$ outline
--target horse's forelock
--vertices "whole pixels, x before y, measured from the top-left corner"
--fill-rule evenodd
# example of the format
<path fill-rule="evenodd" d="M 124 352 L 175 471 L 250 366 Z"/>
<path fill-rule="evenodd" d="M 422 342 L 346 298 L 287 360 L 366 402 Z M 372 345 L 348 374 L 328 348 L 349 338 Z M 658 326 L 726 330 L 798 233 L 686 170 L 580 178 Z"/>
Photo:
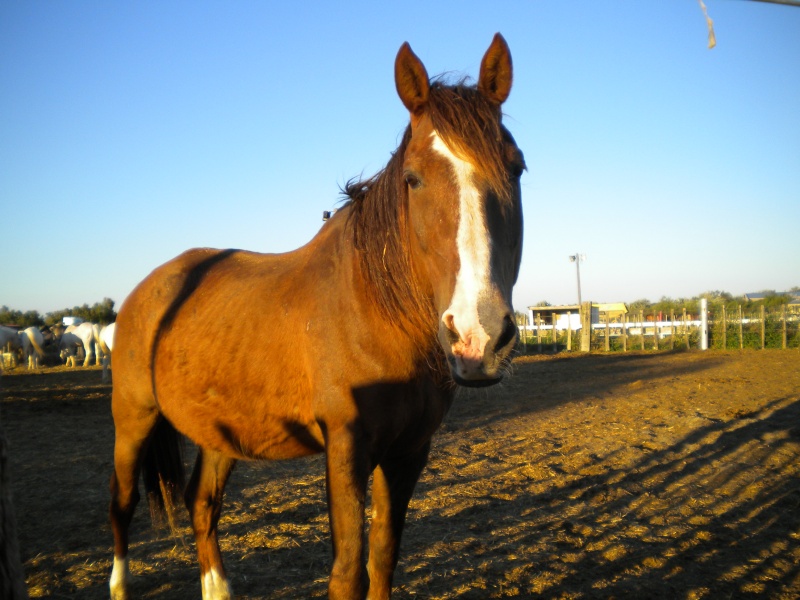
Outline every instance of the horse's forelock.
<path fill-rule="evenodd" d="M 451 151 L 471 163 L 493 193 L 504 203 L 511 202 L 511 188 L 506 172 L 505 145 L 509 137 L 502 124 L 502 113 L 499 106 L 482 95 L 475 86 L 469 85 L 463 80 L 453 85 L 447 85 L 440 80 L 435 80 L 432 84 L 429 98 L 428 111 L 434 128 Z"/>

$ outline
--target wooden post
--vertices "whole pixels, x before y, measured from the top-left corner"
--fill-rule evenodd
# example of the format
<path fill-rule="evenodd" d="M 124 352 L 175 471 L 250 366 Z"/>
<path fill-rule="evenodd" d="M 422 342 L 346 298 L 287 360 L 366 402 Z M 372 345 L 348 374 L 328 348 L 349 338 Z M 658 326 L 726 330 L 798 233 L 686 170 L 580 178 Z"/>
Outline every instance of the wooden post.
<path fill-rule="evenodd" d="M 658 315 L 654 311 L 653 318 L 653 327 L 654 343 L 653 350 L 659 350 L 658 329 L 658 321 L 657 319 Z"/>
<path fill-rule="evenodd" d="M 646 346 L 645 345 L 645 326 L 644 315 L 643 310 L 640 310 L 639 319 L 641 327 L 640 332 L 641 350 L 645 350 Z"/>
<path fill-rule="evenodd" d="M 743 349 L 743 320 L 742 309 L 741 305 L 737 305 L 738 309 L 739 333 L 739 342 L 740 350 Z"/>
<path fill-rule="evenodd" d="M 688 324 L 686 308 L 684 306 L 683 311 L 683 323 L 685 343 L 687 350 L 690 346 Z"/>
<path fill-rule="evenodd" d="M 542 323 L 541 315 L 542 314 L 538 313 L 536 318 L 537 322 L 537 350 L 540 355 L 542 352 L 541 325 Z"/>
<path fill-rule="evenodd" d="M 604 347 L 606 352 L 610 352 L 610 328 L 609 317 L 608 312 L 606 312 L 605 319 L 605 340 Z"/>
<path fill-rule="evenodd" d="M 591 348 L 592 320 L 592 301 L 587 302 L 583 302 L 581 306 L 581 352 L 589 352 Z"/>
<path fill-rule="evenodd" d="M 674 350 L 674 341 L 675 325 L 675 321 L 674 310 L 670 310 L 670 350 Z"/>
<path fill-rule="evenodd" d="M 552 314 L 552 332 L 553 352 L 554 354 L 558 353 L 558 338 L 556 324 L 557 326 L 557 316 L 554 311 Z"/>
<path fill-rule="evenodd" d="M 765 306 L 762 304 L 760 308 L 761 326 L 761 350 L 765 349 L 766 318 L 765 313 Z"/>
<path fill-rule="evenodd" d="M 627 313 L 623 313 L 622 318 L 622 337 L 623 351 L 627 353 Z"/>
<path fill-rule="evenodd" d="M 727 349 L 727 326 L 726 311 L 726 307 L 724 303 L 722 305 L 722 349 Z"/>
<path fill-rule="evenodd" d="M 787 335 L 786 312 L 786 305 L 784 304 L 781 309 L 782 315 L 781 314 L 782 324 L 782 349 L 786 350 L 787 346 Z"/>
<path fill-rule="evenodd" d="M 567 351 L 572 351 L 572 341 L 571 318 L 571 311 L 567 311 Z"/>
<path fill-rule="evenodd" d="M 527 328 L 526 323 L 527 321 L 527 316 L 522 326 L 518 326 L 518 331 L 521 327 L 521 331 L 519 331 L 519 344 L 520 342 L 523 346 L 522 354 L 527 354 L 527 348 L 526 340 Z"/>

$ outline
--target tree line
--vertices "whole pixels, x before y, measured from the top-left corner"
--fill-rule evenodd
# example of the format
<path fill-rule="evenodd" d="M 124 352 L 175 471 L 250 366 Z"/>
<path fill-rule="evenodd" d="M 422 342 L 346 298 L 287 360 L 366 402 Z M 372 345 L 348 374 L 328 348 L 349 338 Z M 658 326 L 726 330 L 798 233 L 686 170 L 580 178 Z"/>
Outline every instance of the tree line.
<path fill-rule="evenodd" d="M 640 299 L 627 304 L 629 312 L 660 312 L 664 314 L 674 313 L 679 315 L 685 308 L 688 314 L 698 313 L 699 307 L 699 302 L 702 298 L 707 300 L 710 309 L 723 306 L 731 313 L 735 312 L 738 306 L 743 305 L 753 308 L 763 306 L 767 309 L 779 308 L 792 302 L 792 295 L 800 294 L 800 287 L 796 286 L 785 292 L 780 293 L 773 290 L 764 290 L 758 293 L 762 298 L 748 300 L 744 295 L 736 296 L 724 291 L 715 290 L 705 292 L 696 297 L 689 299 L 685 298 L 675 299 L 664 296 L 657 302 L 651 302 L 647 299 Z"/>
<path fill-rule="evenodd" d="M 114 309 L 115 302 L 109 298 L 105 298 L 91 306 L 85 304 L 52 312 L 42 315 L 37 311 L 23 311 L 11 309 L 5 305 L 0 308 L 0 324 L 7 325 L 13 325 L 25 328 L 33 326 L 40 327 L 53 325 L 62 321 L 65 316 L 79 317 L 84 321 L 105 325 L 115 321 L 117 315 Z"/>
<path fill-rule="evenodd" d="M 778 292 L 774 290 L 763 290 L 758 293 L 764 297 L 756 300 L 747 300 L 744 295 L 736 296 L 727 292 L 718 290 L 708 291 L 691 298 L 681 298 L 675 299 L 664 296 L 656 303 L 644 298 L 626 303 L 629 312 L 634 314 L 640 311 L 650 314 L 659 312 L 667 315 L 671 313 L 682 314 L 684 308 L 688 314 L 697 314 L 699 310 L 699 300 L 707 299 L 710 309 L 725 307 L 729 314 L 734 314 L 739 306 L 744 305 L 756 309 L 763 305 L 767 310 L 778 308 L 792 302 L 792 296 L 800 295 L 800 286 L 796 286 L 785 292 Z M 518 310 L 516 314 L 518 324 L 527 324 L 527 314 Z M 544 300 L 534 304 L 534 306 L 553 306 L 550 302 Z"/>

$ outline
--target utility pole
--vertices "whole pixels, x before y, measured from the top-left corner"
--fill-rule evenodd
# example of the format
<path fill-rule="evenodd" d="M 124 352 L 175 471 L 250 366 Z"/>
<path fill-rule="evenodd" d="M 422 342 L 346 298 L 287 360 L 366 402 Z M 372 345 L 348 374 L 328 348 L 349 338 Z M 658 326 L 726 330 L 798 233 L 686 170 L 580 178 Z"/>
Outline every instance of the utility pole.
<path fill-rule="evenodd" d="M 577 284 L 578 301 L 578 305 L 581 306 L 582 304 L 581 290 L 580 275 L 580 270 L 579 266 L 580 262 L 586 260 L 586 255 L 584 254 L 577 253 L 574 255 L 570 255 L 568 259 L 576 264 Z"/>

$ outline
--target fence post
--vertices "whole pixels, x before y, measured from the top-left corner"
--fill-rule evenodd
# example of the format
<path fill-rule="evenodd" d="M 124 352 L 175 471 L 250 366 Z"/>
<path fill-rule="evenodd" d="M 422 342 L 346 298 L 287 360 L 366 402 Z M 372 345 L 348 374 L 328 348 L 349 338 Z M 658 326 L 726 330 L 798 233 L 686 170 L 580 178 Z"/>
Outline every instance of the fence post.
<path fill-rule="evenodd" d="M 690 348 L 689 339 L 689 335 L 687 315 L 686 309 L 684 306 L 683 311 L 683 324 L 685 343 L 687 350 Z"/>
<path fill-rule="evenodd" d="M 552 312 L 552 331 L 553 351 L 554 355 L 558 353 L 558 339 L 556 326 L 557 320 L 557 316 L 555 312 Z"/>
<path fill-rule="evenodd" d="M 700 341 L 699 346 L 701 350 L 708 350 L 708 319 L 707 298 L 701 298 L 700 303 Z"/>
<path fill-rule="evenodd" d="M 640 330 L 640 334 L 641 350 L 644 351 L 645 349 L 645 328 L 644 315 L 642 310 L 640 310 L 639 316 L 640 326 L 641 324 Z"/>
<path fill-rule="evenodd" d="M 606 312 L 605 335 L 605 342 L 604 347 L 606 352 L 610 352 L 610 325 L 608 315 Z"/>
<path fill-rule="evenodd" d="M 739 331 L 739 340 L 740 350 L 743 349 L 743 318 L 742 309 L 741 305 L 737 305 L 738 309 Z"/>
<path fill-rule="evenodd" d="M 627 347 L 627 313 L 622 313 L 622 334 L 623 352 L 627 352 L 628 348 Z"/>
<path fill-rule="evenodd" d="M 580 318 L 581 320 L 581 352 L 589 352 L 591 348 L 592 320 L 592 301 L 587 302 L 583 302 L 581 306 Z"/>
<path fill-rule="evenodd" d="M 657 320 L 658 315 L 654 311 L 653 318 L 654 340 L 654 345 L 653 347 L 655 351 L 659 350 L 658 327 L 658 318 Z"/>
<path fill-rule="evenodd" d="M 782 349 L 786 350 L 787 346 L 787 335 L 786 312 L 786 305 L 784 304 L 781 311 L 782 313 L 781 317 L 782 319 Z"/>
<path fill-rule="evenodd" d="M 725 304 L 722 304 L 722 349 L 727 349 L 727 330 L 726 309 Z"/>
<path fill-rule="evenodd" d="M 670 310 L 670 350 L 674 350 L 674 343 L 675 323 L 674 310 Z"/>
<path fill-rule="evenodd" d="M 761 350 L 765 349 L 765 345 L 766 337 L 765 333 L 766 325 L 765 306 L 762 304 L 760 308 L 761 326 Z"/>
<path fill-rule="evenodd" d="M 540 355 L 542 352 L 541 328 L 542 321 L 540 313 L 539 315 L 538 313 L 536 318 L 537 324 L 537 350 Z"/>
<path fill-rule="evenodd" d="M 571 311 L 567 311 L 567 351 L 572 351 L 572 340 L 571 317 Z"/>

